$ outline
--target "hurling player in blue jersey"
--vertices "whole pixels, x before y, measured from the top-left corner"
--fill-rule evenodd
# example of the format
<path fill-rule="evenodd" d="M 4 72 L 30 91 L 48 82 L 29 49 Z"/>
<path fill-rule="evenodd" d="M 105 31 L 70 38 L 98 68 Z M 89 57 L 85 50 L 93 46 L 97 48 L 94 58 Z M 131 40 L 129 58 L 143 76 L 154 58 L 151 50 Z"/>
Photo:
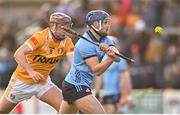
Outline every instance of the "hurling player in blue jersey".
<path fill-rule="evenodd" d="M 114 63 L 107 69 L 103 75 L 102 81 L 103 87 L 103 94 L 102 103 L 107 113 L 108 113 L 112 114 L 117 112 L 117 105 L 120 100 L 121 93 L 122 93 L 121 91 L 123 90 L 121 85 L 123 84 L 122 81 L 123 77 L 127 77 L 122 74 L 126 74 L 123 72 L 126 72 L 127 66 L 127 62 L 123 59 L 119 62 L 121 63 Z"/>
<path fill-rule="evenodd" d="M 129 104 L 127 103 L 132 102 L 128 100 L 128 96 L 130 96 L 132 89 L 130 76 L 127 63 L 126 60 L 122 59 L 121 60 L 119 63 L 115 63 L 111 64 L 109 68 L 104 72 L 102 77 L 97 78 L 95 82 L 95 93 L 98 98 L 99 96 L 101 84 L 102 86 L 102 104 L 105 110 L 108 114 L 114 114 L 122 112 L 123 108 L 128 105 Z M 105 57 L 106 59 L 106 56 Z"/>
<path fill-rule="evenodd" d="M 124 95 L 127 95 L 127 93 L 131 92 L 131 88 L 130 75 L 129 73 L 127 61 L 123 59 L 122 58 L 120 62 L 115 62 L 109 66 L 109 67 L 102 75 L 102 77 L 97 78 L 95 82 L 95 93 L 97 97 L 99 97 L 100 89 L 102 84 L 102 103 L 105 110 L 108 114 L 114 114 L 118 112 L 119 103 L 120 105 L 122 102 L 120 97 L 122 96 L 124 99 Z M 116 47 L 116 48 L 120 49 L 120 44 L 117 38 L 112 36 L 107 36 L 113 40 Z M 105 60 L 107 57 L 108 56 L 104 56 L 103 60 Z M 124 101 L 123 104 L 124 106 Z"/>
<path fill-rule="evenodd" d="M 91 40 L 100 44 L 100 46 L 99 47 L 94 45 L 95 44 L 90 43 L 85 40 L 80 38 L 76 44 L 75 47 L 74 53 L 74 57 L 70 71 L 63 82 L 62 87 L 63 100 L 59 113 L 64 113 L 62 114 L 71 113 L 76 113 L 78 109 L 79 110 L 84 113 L 88 114 L 93 113 L 101 113 L 101 114 L 105 113 L 105 112 L 99 101 L 92 95 L 91 89 L 90 87 L 92 83 L 94 75 L 95 76 L 97 76 L 101 75 L 114 61 L 120 62 L 120 58 L 114 54 L 119 52 L 118 51 L 115 47 L 114 48 L 113 41 L 107 37 L 109 29 L 110 29 L 111 22 L 111 18 L 109 14 L 104 11 L 100 10 L 93 10 L 88 13 L 86 17 L 87 31 L 82 35 L 85 37 Z M 109 56 L 103 62 L 102 59 L 103 58 L 106 53 Z"/>

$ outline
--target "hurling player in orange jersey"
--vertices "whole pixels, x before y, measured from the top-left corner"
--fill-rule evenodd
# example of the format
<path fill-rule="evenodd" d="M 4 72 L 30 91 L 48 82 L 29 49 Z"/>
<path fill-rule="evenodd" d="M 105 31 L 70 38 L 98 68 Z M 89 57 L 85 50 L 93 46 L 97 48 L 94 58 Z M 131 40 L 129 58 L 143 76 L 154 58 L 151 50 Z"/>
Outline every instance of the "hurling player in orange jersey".
<path fill-rule="evenodd" d="M 72 58 L 73 54 L 74 46 L 70 38 L 66 36 L 65 31 L 61 29 L 61 25 L 70 28 L 72 24 L 71 18 L 65 14 L 60 12 L 56 12 L 51 15 L 49 21 L 49 27 L 43 30 L 32 35 L 25 43 L 21 45 L 15 53 L 14 57 L 18 65 L 12 76 L 8 86 L 3 96 L 0 101 L 0 113 L 8 113 L 20 102 L 28 99 L 35 95 L 38 98 L 42 101 L 50 105 L 58 111 L 60 107 L 62 100 L 62 94 L 60 89 L 59 89 L 51 82 L 49 74 L 54 68 L 57 64 L 59 59 L 63 59 L 66 54 L 70 62 Z"/>

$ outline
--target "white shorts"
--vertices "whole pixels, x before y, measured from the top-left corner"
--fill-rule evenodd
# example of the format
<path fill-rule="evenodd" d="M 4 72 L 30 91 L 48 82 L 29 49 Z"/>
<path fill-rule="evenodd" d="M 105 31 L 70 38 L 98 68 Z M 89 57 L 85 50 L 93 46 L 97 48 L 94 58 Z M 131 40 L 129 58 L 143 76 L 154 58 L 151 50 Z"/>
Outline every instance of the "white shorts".
<path fill-rule="evenodd" d="M 31 97 L 35 95 L 38 98 L 42 98 L 40 97 L 48 91 L 48 90 L 54 86 L 55 86 L 50 79 L 50 77 L 48 77 L 46 84 L 42 85 L 41 84 L 37 84 L 29 85 L 20 80 L 16 79 L 11 79 L 11 80 L 6 90 L 5 95 L 7 100 L 13 103 L 18 103 L 22 101 L 30 99 Z"/>

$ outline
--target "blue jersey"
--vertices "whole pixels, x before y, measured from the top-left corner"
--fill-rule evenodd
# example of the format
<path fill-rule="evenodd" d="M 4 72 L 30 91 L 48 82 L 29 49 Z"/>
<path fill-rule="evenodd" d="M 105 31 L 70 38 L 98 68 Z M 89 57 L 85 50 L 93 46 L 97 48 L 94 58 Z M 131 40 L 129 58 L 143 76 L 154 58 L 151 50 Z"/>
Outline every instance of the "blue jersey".
<path fill-rule="evenodd" d="M 127 62 L 123 59 L 121 59 L 120 62 L 113 62 L 108 69 L 104 72 L 103 77 L 103 94 L 104 96 L 113 95 L 119 94 L 121 89 L 120 88 L 120 72 L 121 72 L 126 69 L 127 65 Z"/>
<path fill-rule="evenodd" d="M 81 38 L 80 38 L 77 43 L 76 43 L 74 52 L 74 56 L 72 64 L 70 71 L 67 75 L 65 79 L 65 81 L 69 82 L 70 84 L 77 85 L 82 85 L 90 87 L 92 83 L 94 75 L 92 71 L 89 66 L 85 63 L 85 59 L 95 56 L 97 56 L 99 60 L 99 62 L 101 62 L 103 57 L 104 57 L 105 53 L 101 51 L 100 51 L 99 47 Z M 99 42 L 89 31 L 87 32 L 86 32 L 82 35 L 85 37 L 92 40 L 93 41 L 99 43 L 105 43 L 109 45 L 113 45 L 113 41 L 108 38 L 109 37 L 103 37 Z"/>

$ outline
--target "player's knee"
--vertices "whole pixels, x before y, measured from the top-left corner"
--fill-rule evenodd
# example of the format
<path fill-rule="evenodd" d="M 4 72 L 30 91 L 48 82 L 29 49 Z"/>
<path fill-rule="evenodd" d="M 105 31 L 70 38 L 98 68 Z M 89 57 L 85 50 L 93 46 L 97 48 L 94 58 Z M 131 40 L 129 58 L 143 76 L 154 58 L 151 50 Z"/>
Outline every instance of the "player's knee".
<path fill-rule="evenodd" d="M 48 104 L 52 106 L 56 111 L 57 113 L 59 111 L 61 104 L 61 100 L 60 102 L 57 98 L 57 102 L 55 99 L 53 102 L 49 103 Z"/>
<path fill-rule="evenodd" d="M 59 99 L 55 99 L 51 104 L 56 111 L 58 112 L 60 108 L 62 102 L 63 101 Z"/>
<path fill-rule="evenodd" d="M 4 106 L 1 102 L 0 105 L 0 114 L 8 114 L 10 111 L 4 107 Z"/>
<path fill-rule="evenodd" d="M 3 105 L 1 99 L 0 102 L 0 114 L 5 114 L 3 110 L 2 105 Z"/>
<path fill-rule="evenodd" d="M 4 111 L 0 110 L 0 114 L 9 114 L 5 111 Z"/>
<path fill-rule="evenodd" d="M 3 109 L 0 105 L 0 114 L 8 114 L 9 112 L 5 109 Z"/>
<path fill-rule="evenodd" d="M 14 107 L 17 105 L 8 101 L 4 98 L 4 100 L 3 98 L 0 102 L 0 114 L 7 114 L 11 112 L 14 108 Z"/>
<path fill-rule="evenodd" d="M 7 114 L 11 112 L 13 108 L 14 107 L 8 108 L 6 108 L 0 107 L 0 114 Z"/>

